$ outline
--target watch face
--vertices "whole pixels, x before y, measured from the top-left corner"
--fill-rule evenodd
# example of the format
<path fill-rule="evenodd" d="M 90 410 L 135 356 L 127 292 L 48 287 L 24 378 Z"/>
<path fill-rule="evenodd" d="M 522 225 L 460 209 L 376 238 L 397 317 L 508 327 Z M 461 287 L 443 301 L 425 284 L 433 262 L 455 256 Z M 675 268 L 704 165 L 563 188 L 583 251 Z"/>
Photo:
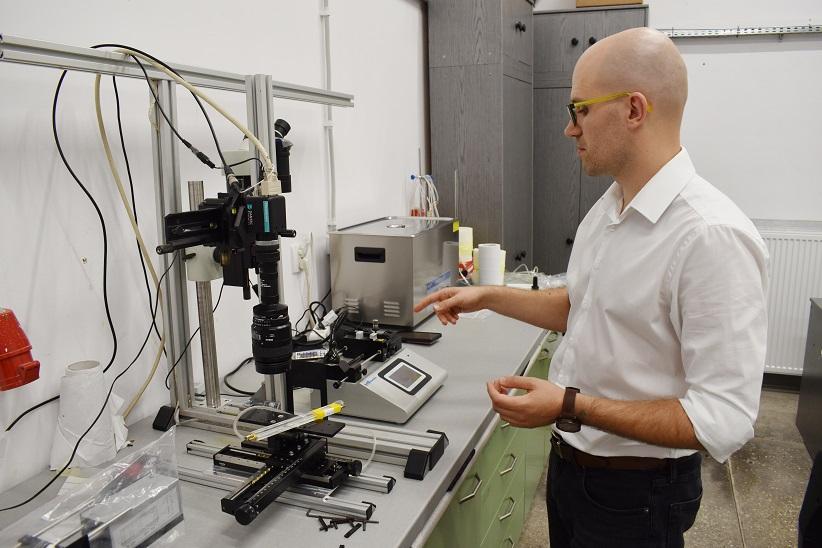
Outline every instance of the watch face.
<path fill-rule="evenodd" d="M 562 431 L 567 432 L 579 432 L 581 428 L 581 425 L 578 419 L 574 418 L 558 418 L 555 423 L 557 428 Z"/>

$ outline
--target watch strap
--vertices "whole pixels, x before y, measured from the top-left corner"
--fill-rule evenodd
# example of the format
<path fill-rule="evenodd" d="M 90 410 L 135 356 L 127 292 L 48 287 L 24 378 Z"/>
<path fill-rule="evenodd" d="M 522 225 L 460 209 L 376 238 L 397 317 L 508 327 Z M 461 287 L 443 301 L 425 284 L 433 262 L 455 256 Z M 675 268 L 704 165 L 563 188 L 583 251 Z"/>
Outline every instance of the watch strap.
<path fill-rule="evenodd" d="M 576 419 L 575 408 L 575 403 L 576 395 L 581 391 L 575 387 L 566 387 L 563 398 L 562 406 L 559 418 Z"/>

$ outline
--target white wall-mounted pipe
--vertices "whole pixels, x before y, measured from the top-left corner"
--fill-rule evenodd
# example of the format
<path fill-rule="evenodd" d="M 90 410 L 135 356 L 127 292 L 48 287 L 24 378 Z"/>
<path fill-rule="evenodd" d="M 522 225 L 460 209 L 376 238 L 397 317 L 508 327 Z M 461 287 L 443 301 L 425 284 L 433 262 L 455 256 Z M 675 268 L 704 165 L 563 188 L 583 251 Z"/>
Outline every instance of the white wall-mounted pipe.
<path fill-rule="evenodd" d="M 336 190 L 335 169 L 332 106 L 324 105 L 325 116 L 323 121 L 326 143 L 326 159 L 328 178 L 328 209 L 327 228 L 328 232 L 336 231 Z M 330 13 L 328 0 L 320 0 L 320 16 L 322 28 L 323 50 L 322 66 L 323 70 L 323 89 L 331 90 L 331 57 L 330 34 Z"/>

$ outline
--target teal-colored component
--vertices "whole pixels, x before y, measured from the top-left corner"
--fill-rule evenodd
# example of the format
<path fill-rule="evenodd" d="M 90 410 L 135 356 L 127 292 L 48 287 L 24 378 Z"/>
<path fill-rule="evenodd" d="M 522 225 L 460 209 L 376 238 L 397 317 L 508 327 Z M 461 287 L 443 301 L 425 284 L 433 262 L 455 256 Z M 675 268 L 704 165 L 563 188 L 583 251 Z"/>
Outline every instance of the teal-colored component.
<path fill-rule="evenodd" d="M 270 232 L 269 205 L 267 201 L 263 201 L 263 223 L 265 232 Z"/>

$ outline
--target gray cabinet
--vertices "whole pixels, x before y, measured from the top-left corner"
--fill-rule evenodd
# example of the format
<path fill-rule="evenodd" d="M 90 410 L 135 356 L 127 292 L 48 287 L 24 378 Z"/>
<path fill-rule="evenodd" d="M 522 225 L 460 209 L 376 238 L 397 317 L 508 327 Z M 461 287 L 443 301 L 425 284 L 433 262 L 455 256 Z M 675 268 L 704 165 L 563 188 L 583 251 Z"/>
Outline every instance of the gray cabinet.
<path fill-rule="evenodd" d="M 440 213 L 458 216 L 462 224 L 474 227 L 474 243 L 499 242 L 507 251 L 507 267 L 512 268 L 521 262 L 532 263 L 533 123 L 533 8 L 529 0 L 430 0 L 428 4 L 429 92 L 432 163 L 432 174 L 440 195 Z"/>
<path fill-rule="evenodd" d="M 797 411 L 796 424 L 811 458 L 815 458 L 822 449 L 822 299 L 814 298 L 811 302 L 806 346 Z"/>
<path fill-rule="evenodd" d="M 623 8 L 538 12 L 534 14 L 534 62 L 533 66 L 534 116 L 533 261 L 540 269 L 549 273 L 558 273 L 566 270 L 577 227 L 588 211 L 613 181 L 607 177 L 590 177 L 581 169 L 573 141 L 565 137 L 563 133 L 568 121 L 566 106 L 570 98 L 571 78 L 575 64 L 585 50 L 601 38 L 626 29 L 647 25 L 647 6 L 632 6 Z"/>

